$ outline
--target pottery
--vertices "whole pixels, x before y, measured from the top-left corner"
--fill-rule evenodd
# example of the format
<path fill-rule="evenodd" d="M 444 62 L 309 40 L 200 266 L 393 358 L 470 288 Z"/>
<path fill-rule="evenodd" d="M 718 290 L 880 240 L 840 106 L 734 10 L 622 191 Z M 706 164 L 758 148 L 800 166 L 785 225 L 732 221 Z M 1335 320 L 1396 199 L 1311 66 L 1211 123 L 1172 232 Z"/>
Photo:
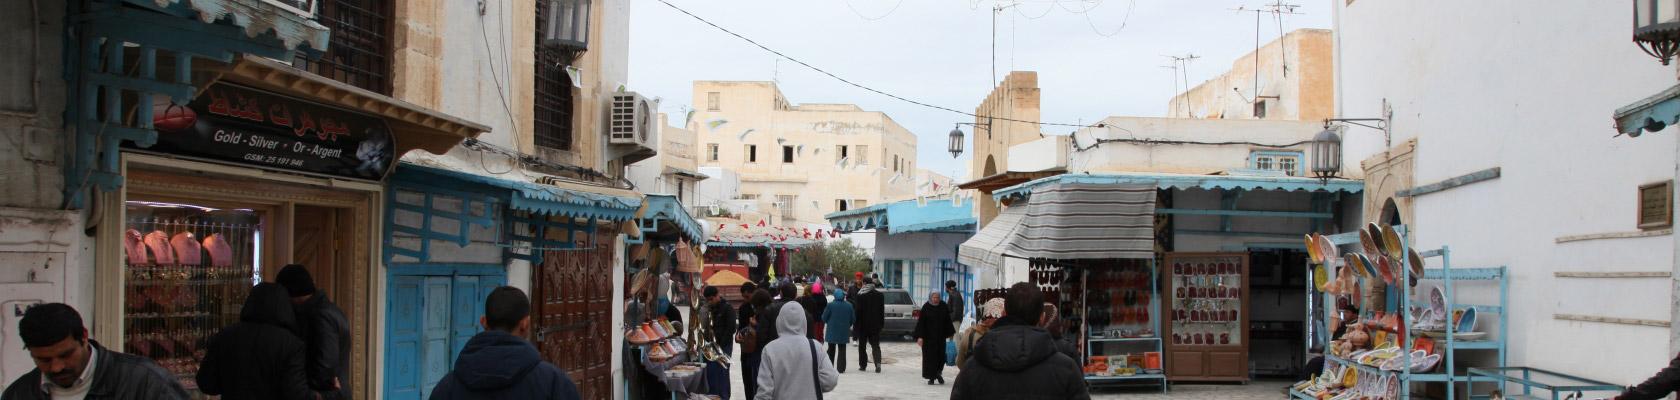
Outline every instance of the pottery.
<path fill-rule="evenodd" d="M 1313 283 L 1315 288 L 1320 291 L 1324 291 L 1328 280 L 1327 265 L 1318 265 L 1313 270 Z"/>
<path fill-rule="evenodd" d="M 1359 233 L 1359 239 L 1360 249 L 1363 254 L 1372 255 L 1382 254 L 1376 242 L 1377 239 L 1372 236 L 1369 231 L 1361 230 Z"/>
<path fill-rule="evenodd" d="M 1340 256 L 1340 254 L 1336 247 L 1328 237 L 1323 235 L 1315 235 L 1315 239 L 1320 249 L 1321 254 L 1325 259 L 1327 264 L 1335 262 L 1333 261 Z"/>
<path fill-rule="evenodd" d="M 1387 284 L 1392 285 L 1396 284 L 1395 274 L 1396 274 L 1391 263 L 1390 262 L 1388 257 L 1378 257 L 1377 262 L 1378 266 L 1377 270 Z"/>
<path fill-rule="evenodd" d="M 1382 241 L 1384 245 L 1385 254 L 1390 257 L 1395 258 L 1399 258 L 1403 256 L 1403 246 L 1398 232 L 1391 226 L 1387 225 L 1381 226 Z"/>
<path fill-rule="evenodd" d="M 1455 312 L 1455 327 L 1454 332 L 1474 332 L 1475 330 L 1477 313 L 1475 308 L 1467 308 L 1459 312 Z"/>
<path fill-rule="evenodd" d="M 1308 250 L 1309 258 L 1313 264 L 1324 264 L 1324 257 L 1320 250 L 1319 246 L 1317 246 L 1316 240 L 1312 234 L 1306 234 L 1304 241 L 1306 249 Z"/>
<path fill-rule="evenodd" d="M 1430 310 L 1432 313 L 1433 321 L 1445 321 L 1447 316 L 1446 301 L 1444 294 L 1440 286 L 1433 286 L 1430 292 Z"/>

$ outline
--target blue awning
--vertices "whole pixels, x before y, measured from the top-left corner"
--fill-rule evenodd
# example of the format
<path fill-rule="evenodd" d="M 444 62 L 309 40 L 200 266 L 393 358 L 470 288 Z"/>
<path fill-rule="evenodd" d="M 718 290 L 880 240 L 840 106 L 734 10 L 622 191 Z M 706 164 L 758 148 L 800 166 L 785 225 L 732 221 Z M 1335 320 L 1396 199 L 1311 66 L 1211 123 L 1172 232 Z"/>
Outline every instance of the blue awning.
<path fill-rule="evenodd" d="M 516 210 L 522 210 L 544 215 L 556 215 L 576 218 L 626 221 L 634 218 L 643 203 L 640 195 L 625 189 L 560 182 L 553 184 L 542 184 L 497 178 L 407 163 L 401 163 L 393 178 L 439 185 L 437 178 L 453 179 L 464 182 L 510 190 L 509 207 Z"/>
<path fill-rule="evenodd" d="M 650 194 L 645 196 L 646 203 L 636 217 L 642 222 L 644 233 L 649 229 L 658 230 L 657 224 L 663 221 L 674 224 L 690 242 L 698 243 L 704 241 L 704 233 L 698 222 L 693 219 L 675 196 L 659 194 Z"/>
<path fill-rule="evenodd" d="M 849 232 L 864 229 L 879 229 L 891 234 L 942 231 L 973 231 L 978 223 L 973 215 L 972 202 L 958 205 L 952 199 L 936 199 L 927 201 L 909 200 L 871 206 L 860 209 L 834 213 L 825 216 L 838 231 Z"/>
<path fill-rule="evenodd" d="M 1646 132 L 1655 132 L 1680 121 L 1680 85 L 1676 85 L 1654 95 L 1617 109 L 1613 115 L 1617 131 L 1622 134 L 1626 134 L 1632 137 L 1637 137 Z"/>
<path fill-rule="evenodd" d="M 1168 173 L 1113 173 L 1109 174 L 1065 174 L 1040 179 L 996 191 L 993 195 L 995 199 L 1028 195 L 1037 187 L 1053 183 L 1128 184 L 1152 184 L 1161 189 L 1252 190 L 1285 191 L 1318 191 L 1358 193 L 1363 191 L 1363 181 L 1346 179 L 1331 179 L 1321 183 L 1320 179 L 1300 177 L 1172 174 Z"/>

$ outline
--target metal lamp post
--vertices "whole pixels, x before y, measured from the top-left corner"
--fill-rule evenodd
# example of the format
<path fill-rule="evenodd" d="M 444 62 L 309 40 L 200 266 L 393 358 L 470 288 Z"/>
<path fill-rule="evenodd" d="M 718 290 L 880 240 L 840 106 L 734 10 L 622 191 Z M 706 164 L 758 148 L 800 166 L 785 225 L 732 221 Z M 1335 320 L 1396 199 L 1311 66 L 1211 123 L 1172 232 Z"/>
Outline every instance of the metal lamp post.
<path fill-rule="evenodd" d="M 1668 65 L 1671 59 L 1680 48 L 1680 0 L 1634 0 L 1634 41 L 1647 53 L 1659 59 L 1663 65 Z"/>

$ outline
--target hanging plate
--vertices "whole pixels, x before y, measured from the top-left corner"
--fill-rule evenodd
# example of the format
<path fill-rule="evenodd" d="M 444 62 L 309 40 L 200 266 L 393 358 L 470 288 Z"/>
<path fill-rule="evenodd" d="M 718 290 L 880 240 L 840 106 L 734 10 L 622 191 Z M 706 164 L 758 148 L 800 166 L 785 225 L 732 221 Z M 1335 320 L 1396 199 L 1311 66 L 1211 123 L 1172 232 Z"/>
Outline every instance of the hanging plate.
<path fill-rule="evenodd" d="M 1391 226 L 1387 225 L 1381 226 L 1382 240 L 1384 244 L 1384 249 L 1389 257 L 1397 259 L 1403 257 L 1402 243 L 1397 231 Z"/>
<path fill-rule="evenodd" d="M 1324 257 L 1320 250 L 1315 237 L 1314 234 L 1306 234 L 1304 237 L 1304 242 L 1309 254 L 1310 259 L 1313 264 L 1324 264 Z"/>

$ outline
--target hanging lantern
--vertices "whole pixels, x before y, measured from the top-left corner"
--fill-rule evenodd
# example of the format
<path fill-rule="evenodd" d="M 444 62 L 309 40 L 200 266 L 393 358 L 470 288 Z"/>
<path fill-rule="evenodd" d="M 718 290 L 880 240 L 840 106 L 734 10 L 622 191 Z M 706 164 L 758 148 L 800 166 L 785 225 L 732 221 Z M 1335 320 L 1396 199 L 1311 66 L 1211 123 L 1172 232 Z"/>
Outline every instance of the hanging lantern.
<path fill-rule="evenodd" d="M 949 134 L 949 145 L 948 149 L 954 158 L 958 157 L 964 150 L 964 134 L 960 129 L 960 127 L 955 127 Z"/>
<path fill-rule="evenodd" d="M 1663 65 L 1668 65 L 1671 59 L 1680 48 L 1680 0 L 1634 0 L 1634 41 L 1647 53 L 1659 59 Z"/>
<path fill-rule="evenodd" d="M 1336 128 L 1327 126 L 1326 129 L 1315 135 L 1310 145 L 1310 149 L 1312 156 L 1312 171 L 1315 177 L 1323 181 L 1338 177 L 1342 167 L 1342 137 L 1336 132 Z"/>

